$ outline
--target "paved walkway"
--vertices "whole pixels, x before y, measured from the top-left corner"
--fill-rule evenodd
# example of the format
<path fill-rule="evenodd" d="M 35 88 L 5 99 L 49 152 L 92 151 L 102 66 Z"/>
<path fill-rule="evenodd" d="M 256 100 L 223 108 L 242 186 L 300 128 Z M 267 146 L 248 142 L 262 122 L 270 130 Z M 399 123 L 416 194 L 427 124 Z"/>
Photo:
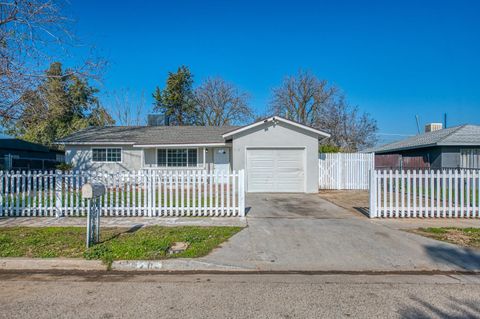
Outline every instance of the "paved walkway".
<path fill-rule="evenodd" d="M 253 207 L 247 215 L 248 227 L 233 237 L 220 248 L 198 261 L 227 266 L 263 270 L 329 270 L 352 271 L 407 271 L 430 270 L 480 270 L 480 251 L 466 249 L 385 226 L 326 201 L 316 194 L 249 194 L 247 198 L 247 206 Z"/>
<path fill-rule="evenodd" d="M 242 227 L 246 226 L 246 219 L 233 217 L 229 218 L 221 217 L 161 217 L 163 218 L 155 217 L 151 218 L 147 217 L 101 217 L 101 227 L 126 227 L 151 226 L 155 225 L 162 226 L 238 226 Z M 0 227 L 12 227 L 21 226 L 32 227 L 55 226 L 86 226 L 86 217 L 62 217 L 58 218 L 52 217 L 19 217 L 15 218 L 10 217 L 6 218 L 0 218 Z"/>

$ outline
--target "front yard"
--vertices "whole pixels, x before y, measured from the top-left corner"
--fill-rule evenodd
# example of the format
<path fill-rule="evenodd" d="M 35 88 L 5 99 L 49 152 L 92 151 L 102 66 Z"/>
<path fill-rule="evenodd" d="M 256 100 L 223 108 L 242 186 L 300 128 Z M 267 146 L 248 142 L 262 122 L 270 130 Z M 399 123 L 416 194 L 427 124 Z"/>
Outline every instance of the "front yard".
<path fill-rule="evenodd" d="M 354 213 L 358 214 L 362 214 L 368 216 L 369 199 L 369 195 L 368 191 L 362 190 L 319 190 L 319 196 L 324 199 L 336 205 L 346 209 Z"/>
<path fill-rule="evenodd" d="M 99 259 L 108 264 L 115 260 L 148 260 L 184 257 L 193 258 L 207 255 L 210 251 L 240 231 L 243 227 L 201 227 L 193 226 L 173 227 L 149 226 L 138 229 L 120 228 L 101 228 L 101 242 L 93 247 L 86 249 L 85 245 L 85 227 L 13 227 L 0 229 L 0 257 L 22 257 L 45 258 L 61 257 L 74 258 Z M 188 248 L 184 251 L 173 255 L 168 252 L 174 242 L 188 242 Z"/>
<path fill-rule="evenodd" d="M 429 228 L 420 228 L 410 231 L 416 234 L 442 241 L 451 243 L 466 247 L 480 249 L 480 228 L 467 228 L 445 227 L 431 227 Z"/>

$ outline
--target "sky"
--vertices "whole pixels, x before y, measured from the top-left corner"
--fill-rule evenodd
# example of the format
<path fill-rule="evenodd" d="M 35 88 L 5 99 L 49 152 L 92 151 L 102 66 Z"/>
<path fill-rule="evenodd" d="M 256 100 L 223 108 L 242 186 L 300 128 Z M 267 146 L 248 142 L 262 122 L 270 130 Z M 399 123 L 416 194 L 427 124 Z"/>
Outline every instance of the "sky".
<path fill-rule="evenodd" d="M 95 45 L 96 52 L 109 61 L 100 87 L 105 107 L 111 106 L 113 92 L 128 91 L 132 99 L 138 98 L 144 93 L 150 108 L 152 93 L 156 86 L 163 86 L 169 71 L 175 71 L 179 65 L 189 65 L 197 85 L 207 77 L 220 76 L 251 95 L 250 103 L 257 113 L 267 114 L 272 89 L 280 85 L 286 76 L 295 74 L 300 69 L 309 70 L 319 77 L 340 88 L 345 94 L 349 103 L 357 106 L 377 120 L 379 128 L 379 142 L 389 142 L 417 132 L 415 116 L 419 118 L 420 126 L 430 122 L 442 122 L 446 112 L 448 127 L 465 123 L 480 124 L 480 1 L 303 1 L 205 1 L 184 0 L 158 1 L 111 1 L 71 0 L 69 10 L 75 21 L 75 30 L 82 42 Z"/>

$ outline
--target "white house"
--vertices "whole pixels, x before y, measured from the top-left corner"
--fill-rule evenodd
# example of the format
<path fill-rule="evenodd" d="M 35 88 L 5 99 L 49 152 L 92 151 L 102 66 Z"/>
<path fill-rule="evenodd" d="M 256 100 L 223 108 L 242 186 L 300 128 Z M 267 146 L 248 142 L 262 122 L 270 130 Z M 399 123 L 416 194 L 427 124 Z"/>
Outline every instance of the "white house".
<path fill-rule="evenodd" d="M 216 127 L 208 126 L 121 126 L 88 128 L 57 141 L 65 146 L 66 161 L 74 165 L 75 169 L 84 170 L 128 171 L 146 169 L 191 169 L 235 170 L 246 169 L 246 191 L 251 192 L 302 192 L 313 193 L 318 191 L 318 140 L 330 137 L 328 133 L 277 116 L 273 116 L 243 127 L 227 126 Z"/>

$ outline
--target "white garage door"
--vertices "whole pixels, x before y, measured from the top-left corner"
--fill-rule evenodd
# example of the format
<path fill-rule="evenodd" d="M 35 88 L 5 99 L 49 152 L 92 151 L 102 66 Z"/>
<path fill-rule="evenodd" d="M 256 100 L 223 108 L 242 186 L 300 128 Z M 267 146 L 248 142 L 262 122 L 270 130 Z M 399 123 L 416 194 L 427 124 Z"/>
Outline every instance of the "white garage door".
<path fill-rule="evenodd" d="M 248 192 L 304 192 L 304 181 L 305 177 L 304 160 L 304 149 L 247 149 L 247 184 Z"/>

